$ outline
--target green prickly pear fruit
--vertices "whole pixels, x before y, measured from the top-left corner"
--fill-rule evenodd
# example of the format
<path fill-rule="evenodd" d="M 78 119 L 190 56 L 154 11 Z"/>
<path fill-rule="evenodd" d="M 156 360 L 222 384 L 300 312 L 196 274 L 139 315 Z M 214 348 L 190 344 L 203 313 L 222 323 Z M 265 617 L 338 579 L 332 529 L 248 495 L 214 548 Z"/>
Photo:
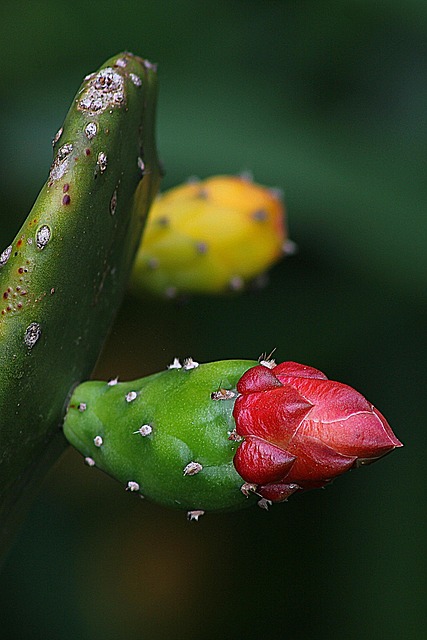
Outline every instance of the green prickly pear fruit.
<path fill-rule="evenodd" d="M 189 358 L 182 367 L 177 359 L 168 370 L 134 382 L 87 382 L 76 388 L 70 402 L 64 425 L 65 437 L 84 455 L 88 466 L 96 466 L 118 479 L 126 489 L 137 492 L 165 506 L 187 510 L 191 519 L 196 519 L 207 510 L 229 510 L 251 505 L 257 495 L 259 506 L 266 508 L 274 502 L 282 502 L 296 492 L 326 485 L 347 470 L 373 462 L 401 445 L 382 414 L 359 393 L 347 385 L 329 380 L 317 369 L 292 362 L 277 363 L 268 359 L 260 362 L 233 360 L 200 365 Z"/>
<path fill-rule="evenodd" d="M 9 506 L 13 508 L 18 494 L 49 446 L 57 441 L 68 397 L 73 387 L 90 375 L 123 296 L 148 208 L 158 189 L 159 173 L 154 134 L 154 120 L 156 96 L 156 69 L 151 63 L 129 53 L 122 53 L 108 60 L 99 70 L 86 76 L 54 141 L 54 159 L 46 182 L 24 224 L 15 238 L 0 256 L 0 514 L 4 523 Z"/>
<path fill-rule="evenodd" d="M 200 182 L 191 182 L 172 189 L 157 198 L 150 212 L 145 233 L 138 252 L 132 276 L 131 285 L 134 291 L 141 293 L 147 292 L 168 297 L 190 293 L 214 294 L 240 290 L 249 282 L 264 274 L 266 270 L 286 253 L 292 245 L 287 239 L 284 207 L 276 190 L 269 189 L 256 184 L 244 177 L 232 176 L 216 176 Z"/>
<path fill-rule="evenodd" d="M 139 492 L 149 499 L 168 507 L 187 510 L 192 514 L 201 511 L 235 509 L 251 503 L 241 491 L 244 482 L 235 469 L 233 459 L 238 443 L 233 438 L 235 426 L 232 414 L 236 393 L 236 384 L 246 370 L 258 363 L 252 361 L 230 360 L 199 365 L 190 358 L 182 365 L 176 360 L 168 370 L 135 381 L 121 383 L 114 379 L 109 382 L 89 381 L 78 386 L 72 395 L 64 423 L 64 433 L 69 442 L 83 454 L 88 465 L 100 468 L 119 480 L 127 490 Z"/>

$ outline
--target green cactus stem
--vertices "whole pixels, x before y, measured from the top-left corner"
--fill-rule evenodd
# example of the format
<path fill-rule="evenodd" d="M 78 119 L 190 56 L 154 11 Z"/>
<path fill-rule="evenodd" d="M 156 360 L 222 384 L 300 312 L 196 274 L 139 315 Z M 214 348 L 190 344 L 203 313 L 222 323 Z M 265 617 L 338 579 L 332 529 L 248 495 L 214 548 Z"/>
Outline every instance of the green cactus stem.
<path fill-rule="evenodd" d="M 14 240 L 0 255 L 0 517 L 3 536 L 11 524 L 9 518 L 20 493 L 26 489 L 39 460 L 46 466 L 46 458 L 55 457 L 62 444 L 54 444 L 61 425 L 67 401 L 73 387 L 90 375 L 123 296 L 148 209 L 158 187 L 159 173 L 154 134 L 154 118 L 156 95 L 156 69 L 151 63 L 129 53 L 122 53 L 108 60 L 98 71 L 87 76 L 77 93 L 63 125 L 54 138 L 54 159 L 47 179 L 27 219 Z M 54 453 L 50 456 L 45 453 L 50 445 Z"/>
<path fill-rule="evenodd" d="M 124 488 L 165 506 L 187 511 L 189 519 L 197 519 L 204 511 L 237 509 L 254 504 L 256 498 L 248 489 L 232 463 L 239 442 L 235 438 L 235 425 L 232 415 L 235 400 L 237 396 L 236 385 L 243 374 L 258 362 L 246 360 L 229 360 L 199 365 L 190 358 L 181 365 L 177 359 L 167 370 L 136 381 L 121 383 L 114 380 L 107 382 L 92 381 L 81 384 L 75 389 L 70 401 L 64 425 L 64 432 L 69 442 L 81 452 L 88 466 L 101 469 L 120 481 Z"/>

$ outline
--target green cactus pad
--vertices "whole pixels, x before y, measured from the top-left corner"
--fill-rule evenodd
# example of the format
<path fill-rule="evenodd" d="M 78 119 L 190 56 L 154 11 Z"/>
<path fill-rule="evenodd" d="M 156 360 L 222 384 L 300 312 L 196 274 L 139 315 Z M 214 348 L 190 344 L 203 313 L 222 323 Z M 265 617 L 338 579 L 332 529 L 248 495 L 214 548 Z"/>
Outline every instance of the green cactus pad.
<path fill-rule="evenodd" d="M 236 509 L 252 505 L 256 497 L 246 497 L 241 489 L 244 482 L 234 468 L 233 459 L 238 443 L 233 439 L 234 425 L 232 414 L 236 394 L 235 387 L 242 374 L 258 362 L 243 360 L 231 360 L 198 365 L 190 359 L 179 368 L 177 360 L 168 370 L 136 381 L 120 383 L 115 380 L 108 382 L 91 381 L 79 385 L 72 394 L 64 425 L 64 433 L 69 442 L 84 455 L 88 466 L 100 468 L 121 482 L 125 489 L 138 492 L 147 498 L 165 506 L 193 512 Z"/>
<path fill-rule="evenodd" d="M 54 158 L 48 177 L 32 210 L 15 239 L 0 255 L 0 516 L 7 510 L 6 503 L 13 504 L 20 489 L 60 428 L 70 391 L 76 384 L 89 377 L 122 299 L 148 208 L 158 188 L 159 173 L 154 136 L 154 115 L 156 95 L 156 69 L 151 63 L 129 53 L 122 53 L 108 60 L 98 71 L 87 76 L 76 95 L 65 121 L 54 140 Z"/>

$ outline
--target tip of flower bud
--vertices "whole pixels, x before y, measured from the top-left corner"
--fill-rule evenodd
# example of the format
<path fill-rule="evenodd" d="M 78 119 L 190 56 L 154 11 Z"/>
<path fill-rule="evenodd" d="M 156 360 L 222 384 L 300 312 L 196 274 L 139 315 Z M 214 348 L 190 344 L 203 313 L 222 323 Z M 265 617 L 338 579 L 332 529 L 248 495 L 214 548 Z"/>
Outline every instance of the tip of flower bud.
<path fill-rule="evenodd" d="M 371 464 L 381 458 L 391 453 L 394 449 L 404 447 L 403 443 L 395 436 L 384 417 L 374 408 L 374 414 L 379 417 L 384 430 L 380 437 L 377 438 L 377 441 L 370 452 L 372 455 L 365 457 L 361 456 L 357 458 L 354 466 L 358 468 L 364 466 Z"/>

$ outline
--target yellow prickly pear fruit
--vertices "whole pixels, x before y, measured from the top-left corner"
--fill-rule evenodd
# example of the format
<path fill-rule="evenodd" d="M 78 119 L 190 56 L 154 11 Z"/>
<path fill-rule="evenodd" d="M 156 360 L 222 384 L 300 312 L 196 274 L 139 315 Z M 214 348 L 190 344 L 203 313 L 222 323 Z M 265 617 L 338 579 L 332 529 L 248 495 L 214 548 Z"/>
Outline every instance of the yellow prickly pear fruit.
<path fill-rule="evenodd" d="M 241 176 L 215 176 L 202 181 L 193 181 L 170 190 L 158 197 L 151 209 L 144 236 L 137 255 L 132 277 L 132 287 L 135 292 L 147 292 L 168 297 L 189 293 L 218 294 L 242 289 L 244 285 L 260 276 L 287 252 L 287 233 L 284 207 L 277 190 L 260 186 Z"/>

